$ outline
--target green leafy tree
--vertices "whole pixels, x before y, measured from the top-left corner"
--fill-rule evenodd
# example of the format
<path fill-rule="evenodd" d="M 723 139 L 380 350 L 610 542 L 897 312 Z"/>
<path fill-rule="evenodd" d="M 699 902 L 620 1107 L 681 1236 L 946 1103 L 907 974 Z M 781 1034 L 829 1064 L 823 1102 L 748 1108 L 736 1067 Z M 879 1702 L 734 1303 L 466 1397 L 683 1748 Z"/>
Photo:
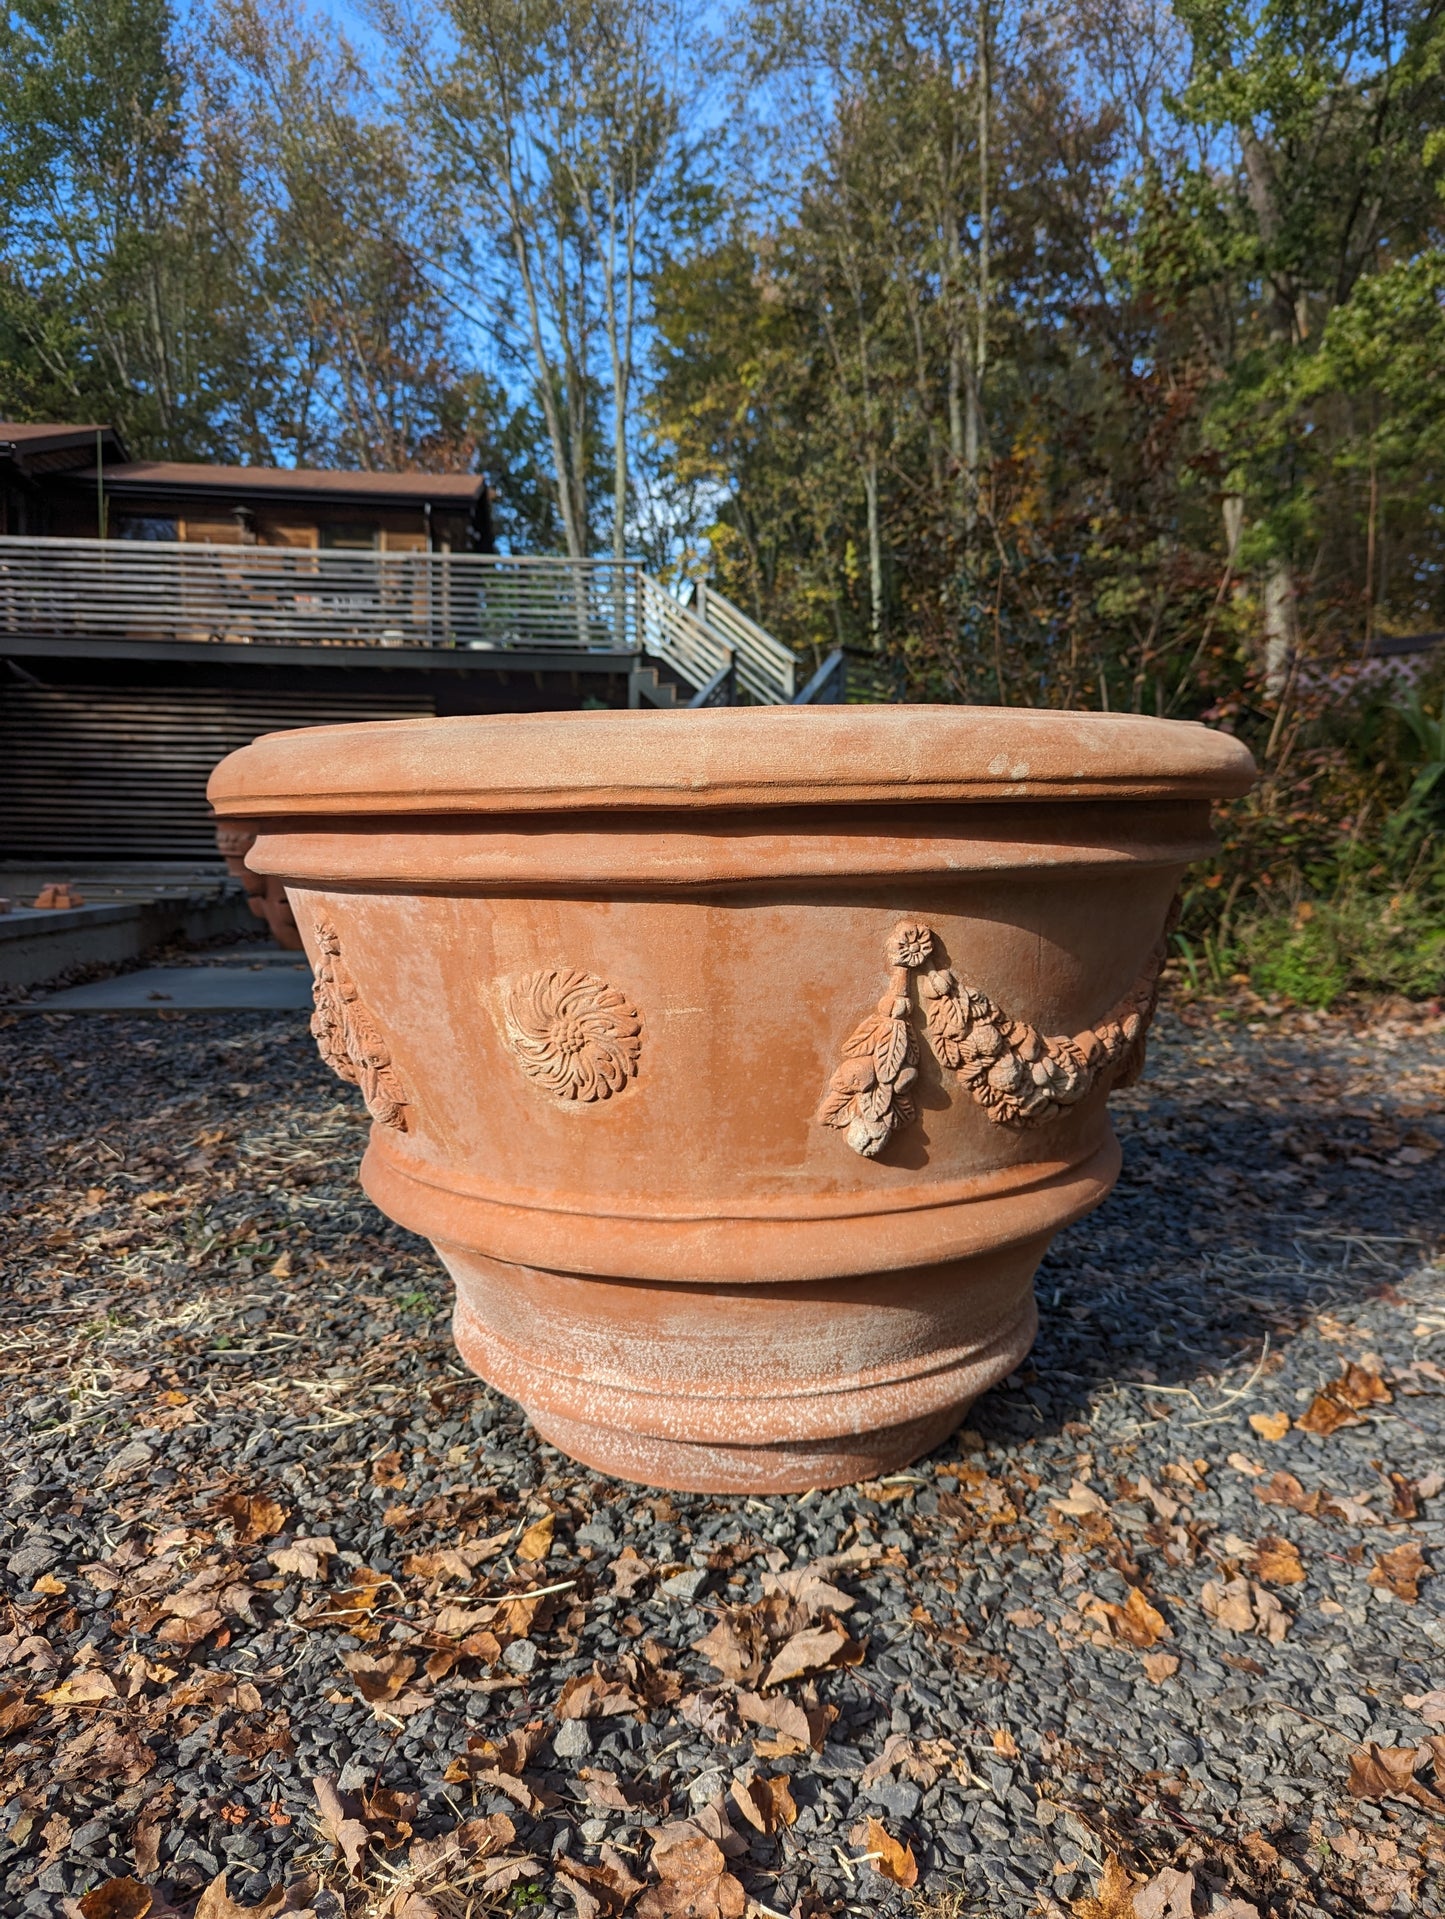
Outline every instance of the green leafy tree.
<path fill-rule="evenodd" d="M 139 452 L 176 455 L 225 449 L 215 401 L 226 357 L 210 321 L 206 291 L 215 269 L 206 213 L 188 153 L 186 86 L 168 0 L 20 0 L 0 17 L 0 372 L 6 407 L 22 412 L 112 418 Z"/>

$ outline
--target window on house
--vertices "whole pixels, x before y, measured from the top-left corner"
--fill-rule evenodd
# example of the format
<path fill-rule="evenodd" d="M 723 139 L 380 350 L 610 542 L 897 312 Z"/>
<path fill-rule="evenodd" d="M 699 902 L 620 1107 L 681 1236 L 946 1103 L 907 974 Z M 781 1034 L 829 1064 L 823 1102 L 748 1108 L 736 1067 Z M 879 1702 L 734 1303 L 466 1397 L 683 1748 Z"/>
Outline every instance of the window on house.
<path fill-rule="evenodd" d="M 319 530 L 319 539 L 321 547 L 326 550 L 367 551 L 375 550 L 378 545 L 378 529 L 373 525 L 356 522 L 337 522 L 322 526 Z"/>
<path fill-rule="evenodd" d="M 176 518 L 156 515 L 137 515 L 125 514 L 116 517 L 116 536 L 122 540 L 145 541 L 176 541 L 178 537 L 178 522 Z"/>

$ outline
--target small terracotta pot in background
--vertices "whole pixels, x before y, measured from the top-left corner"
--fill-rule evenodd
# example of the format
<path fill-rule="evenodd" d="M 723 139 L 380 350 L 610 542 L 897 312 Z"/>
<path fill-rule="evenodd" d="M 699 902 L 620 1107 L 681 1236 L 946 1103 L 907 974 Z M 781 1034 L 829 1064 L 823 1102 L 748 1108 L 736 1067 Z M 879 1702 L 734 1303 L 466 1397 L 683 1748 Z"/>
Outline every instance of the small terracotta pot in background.
<path fill-rule="evenodd" d="M 278 876 L 258 874 L 247 867 L 246 858 L 255 840 L 255 831 L 239 822 L 217 819 L 215 831 L 218 849 L 230 874 L 242 880 L 251 914 L 265 921 L 277 945 L 288 951 L 301 951 L 304 945 L 286 893 L 284 881 Z"/>
<path fill-rule="evenodd" d="M 223 761 L 210 782 L 216 811 L 255 830 L 251 869 L 288 882 L 316 979 L 315 1032 L 325 1058 L 363 1091 L 375 1121 L 361 1179 L 382 1210 L 432 1241 L 457 1283 L 456 1340 L 470 1366 L 521 1402 L 544 1437 L 591 1465 L 657 1486 L 777 1492 L 841 1483 L 901 1466 L 945 1438 L 977 1395 L 1017 1366 L 1036 1332 L 1032 1276 L 1054 1233 L 1104 1199 L 1120 1165 L 1105 1098 L 1139 1069 L 1178 882 L 1187 863 L 1210 850 L 1209 801 L 1247 790 L 1254 770 L 1241 744 L 1201 727 L 1123 716 L 964 708 L 832 707 L 485 717 L 341 726 L 269 735 Z"/>

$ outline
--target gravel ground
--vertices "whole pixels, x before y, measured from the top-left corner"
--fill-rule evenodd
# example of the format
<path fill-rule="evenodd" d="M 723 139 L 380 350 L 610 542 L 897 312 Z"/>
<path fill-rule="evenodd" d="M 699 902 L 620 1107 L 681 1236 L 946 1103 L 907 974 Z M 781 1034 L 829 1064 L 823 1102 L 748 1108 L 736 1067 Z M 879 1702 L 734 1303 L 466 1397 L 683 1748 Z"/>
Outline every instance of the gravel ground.
<path fill-rule="evenodd" d="M 0 1015 L 7 1255 L 0 1318 L 0 1880 L 0 1911 L 126 1919 L 188 1906 L 221 1872 L 243 1904 L 309 1871 L 290 1906 L 417 1919 L 488 1909 L 592 1915 L 896 1913 L 1023 1915 L 1445 1913 L 1445 1270 L 1440 1267 L 1445 1021 L 1431 1013 L 1232 1019 L 1176 1006 L 1161 1017 L 1147 1083 L 1116 1099 L 1126 1170 L 1107 1206 L 1060 1237 L 1038 1280 L 1044 1327 L 1033 1359 L 910 1474 L 830 1493 L 772 1500 L 650 1495 L 587 1472 L 535 1440 L 513 1407 L 461 1370 L 447 1336 L 447 1286 L 429 1250 L 376 1215 L 355 1184 L 364 1116 L 321 1065 L 299 1021 Z M 200 1919 L 234 1919 L 215 1891 Z"/>

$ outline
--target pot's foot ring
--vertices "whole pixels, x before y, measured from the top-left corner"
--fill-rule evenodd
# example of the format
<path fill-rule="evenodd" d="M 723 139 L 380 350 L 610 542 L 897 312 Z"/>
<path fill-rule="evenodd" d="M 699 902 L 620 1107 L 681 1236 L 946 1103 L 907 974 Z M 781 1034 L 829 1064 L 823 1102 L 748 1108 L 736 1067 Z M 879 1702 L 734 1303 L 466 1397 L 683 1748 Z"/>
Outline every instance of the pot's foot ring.
<path fill-rule="evenodd" d="M 973 1401 L 968 1400 L 930 1416 L 874 1432 L 771 1445 L 702 1443 L 626 1431 L 526 1408 L 541 1438 L 583 1463 L 611 1476 L 664 1489 L 699 1493 L 782 1494 L 829 1488 L 876 1478 L 904 1467 L 943 1442 L 961 1423 Z"/>

